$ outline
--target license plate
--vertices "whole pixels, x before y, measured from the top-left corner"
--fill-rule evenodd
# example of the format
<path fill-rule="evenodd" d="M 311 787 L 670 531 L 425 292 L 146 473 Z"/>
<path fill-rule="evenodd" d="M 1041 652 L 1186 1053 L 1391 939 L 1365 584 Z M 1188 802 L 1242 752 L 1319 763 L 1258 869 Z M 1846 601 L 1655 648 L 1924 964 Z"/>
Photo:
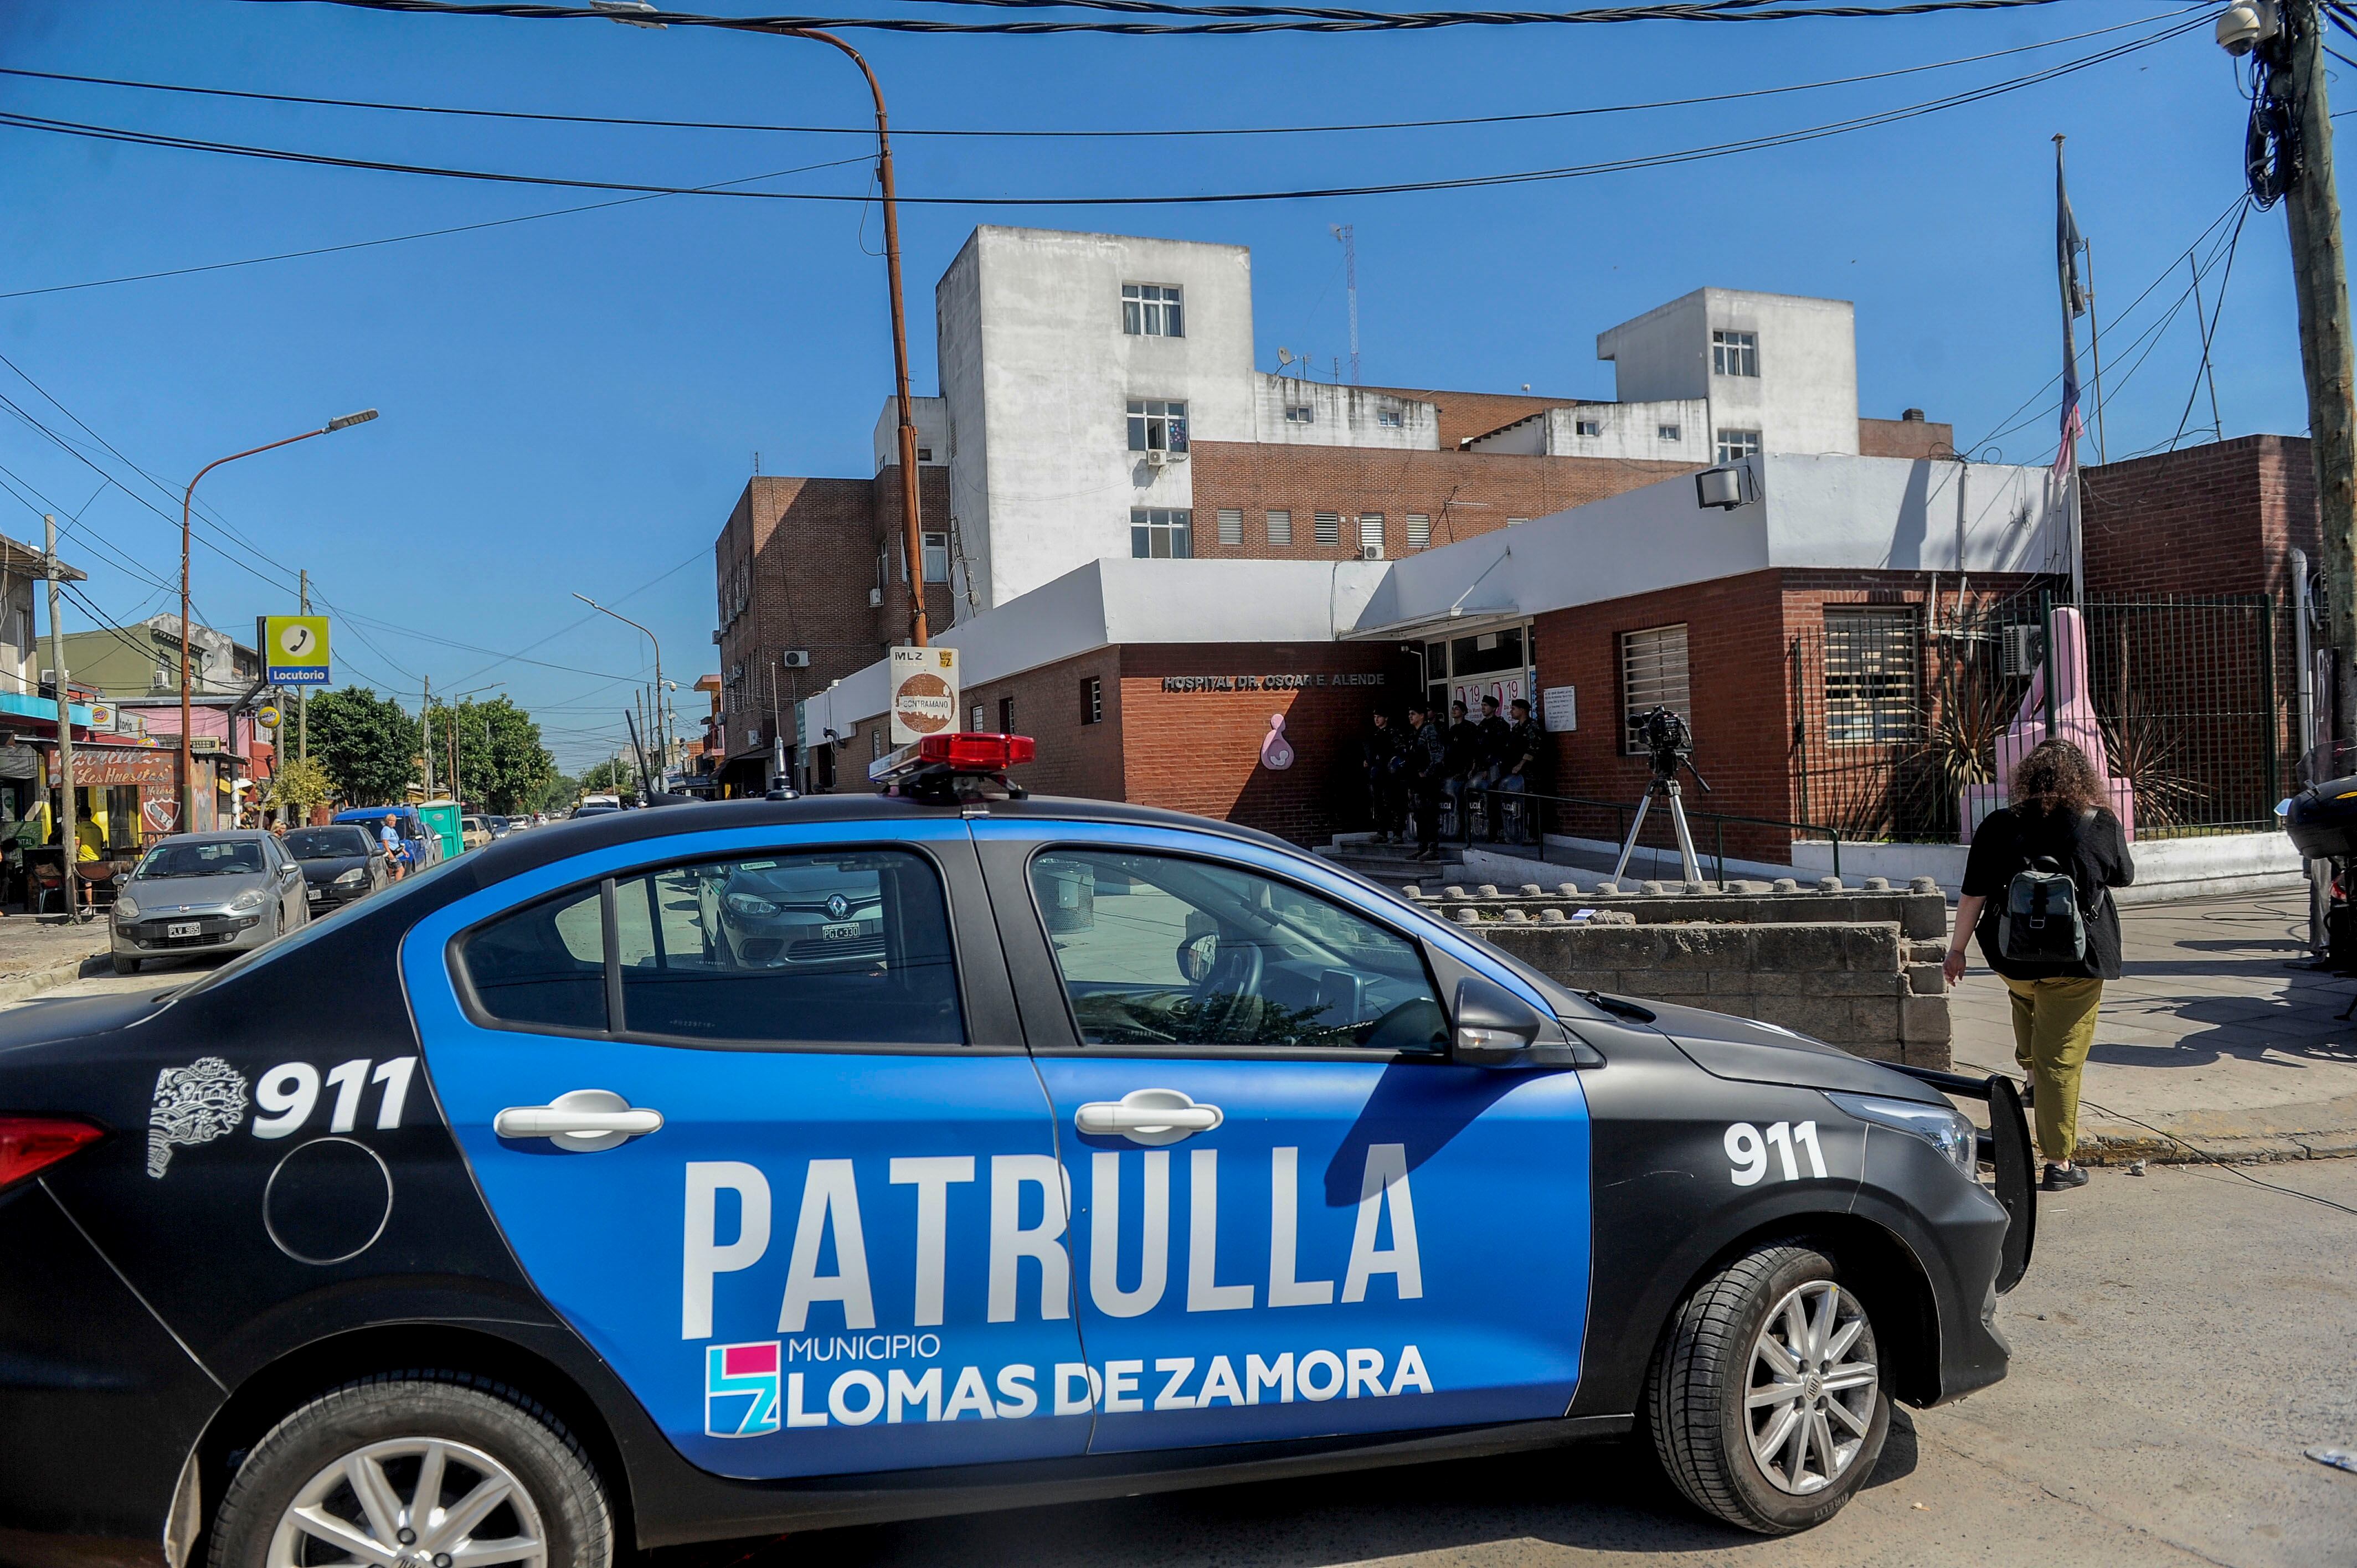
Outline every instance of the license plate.
<path fill-rule="evenodd" d="M 856 939 L 861 934 L 861 925 L 856 921 L 822 926 L 822 937 L 828 941 L 839 941 Z"/>
<path fill-rule="evenodd" d="M 307 890 L 307 897 L 312 901 L 318 901 L 325 897 L 324 889 L 315 886 Z"/>
<path fill-rule="evenodd" d="M 171 922 L 167 925 L 166 933 L 167 939 L 199 936 L 201 929 L 200 922 L 188 921 L 186 922 Z"/>

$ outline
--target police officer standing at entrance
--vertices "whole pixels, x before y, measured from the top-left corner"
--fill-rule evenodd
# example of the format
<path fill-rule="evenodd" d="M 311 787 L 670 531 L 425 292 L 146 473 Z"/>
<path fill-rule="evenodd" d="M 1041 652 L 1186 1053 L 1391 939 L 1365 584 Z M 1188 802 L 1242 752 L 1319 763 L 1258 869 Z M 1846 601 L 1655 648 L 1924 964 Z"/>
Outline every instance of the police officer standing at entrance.
<path fill-rule="evenodd" d="M 1546 751 L 1544 732 L 1534 717 L 1529 701 L 1517 697 L 1511 705 L 1512 716 L 1502 749 L 1502 765 L 1490 798 L 1491 804 L 1490 836 L 1492 843 L 1499 837 L 1505 796 L 1520 797 L 1537 789 L 1543 781 L 1542 770 Z M 1518 843 L 1534 843 L 1539 841 L 1537 803 L 1523 800 L 1521 803 L 1515 836 Z"/>
<path fill-rule="evenodd" d="M 1379 843 L 1405 843 L 1401 771 L 1405 765 L 1403 734 L 1392 725 L 1389 713 L 1379 706 L 1372 713 L 1370 730 L 1362 743 L 1362 767 L 1368 790 L 1372 823 Z"/>
<path fill-rule="evenodd" d="M 1460 700 L 1449 703 L 1449 720 L 1445 729 L 1446 757 L 1439 790 L 1448 808 L 1453 830 L 1461 842 L 1470 843 L 1470 818 L 1467 793 L 1469 786 L 1479 787 L 1479 728 L 1468 719 L 1466 704 Z"/>
<path fill-rule="evenodd" d="M 1485 820 L 1484 839 L 1495 843 L 1499 835 L 1498 809 L 1494 790 L 1507 766 L 1512 737 L 1511 725 L 1501 716 L 1499 699 L 1493 694 L 1480 698 L 1483 716 L 1476 726 L 1473 740 L 1473 765 L 1466 790 L 1467 797 L 1482 796 Z M 1467 826 L 1466 842 L 1470 843 L 1469 822 Z"/>
<path fill-rule="evenodd" d="M 1444 731 L 1422 701 L 1411 703 L 1408 711 L 1407 762 L 1403 773 L 1408 783 L 1418 846 L 1414 859 L 1438 860 L 1438 807 L 1448 763 L 1448 743 Z"/>

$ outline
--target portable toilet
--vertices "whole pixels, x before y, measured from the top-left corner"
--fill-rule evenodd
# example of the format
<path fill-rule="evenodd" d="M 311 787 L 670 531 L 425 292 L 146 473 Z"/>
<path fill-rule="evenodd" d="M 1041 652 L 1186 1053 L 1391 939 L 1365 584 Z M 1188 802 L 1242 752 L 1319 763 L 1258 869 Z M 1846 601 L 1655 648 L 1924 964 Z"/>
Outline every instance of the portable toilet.
<path fill-rule="evenodd" d="M 416 808 L 421 820 L 440 841 L 443 858 L 452 858 L 461 854 L 464 848 L 460 827 L 461 809 L 455 800 L 445 798 L 424 802 Z"/>

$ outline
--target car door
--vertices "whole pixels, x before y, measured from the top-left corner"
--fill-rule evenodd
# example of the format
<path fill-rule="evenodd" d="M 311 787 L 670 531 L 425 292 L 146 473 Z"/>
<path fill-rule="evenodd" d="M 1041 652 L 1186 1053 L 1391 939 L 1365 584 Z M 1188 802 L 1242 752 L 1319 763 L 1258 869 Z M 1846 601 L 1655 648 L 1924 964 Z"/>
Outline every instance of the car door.
<path fill-rule="evenodd" d="M 1079 1361 L 1051 1118 L 1020 1034 L 965 826 L 951 817 L 679 834 L 583 854 L 499 884 L 420 922 L 402 953 L 432 1082 L 488 1202 L 536 1287 L 610 1364 L 683 1455 L 707 1470 L 748 1479 L 865 1472 L 1081 1453 L 1088 1423 L 1056 1419 L 1048 1392 L 1059 1366 Z"/>
<path fill-rule="evenodd" d="M 974 824 L 1034 1050 L 1053 1102 L 1073 1205 L 1074 1288 L 1088 1372 L 1056 1390 L 1060 1408 L 1093 1407 L 1095 1453 L 1559 1418 L 1577 1382 L 1589 1274 L 1588 1132 L 1584 1091 L 1576 1071 L 1459 1066 L 1448 1058 L 1446 1010 L 1458 978 L 1486 968 L 1478 944 L 1417 918 L 1356 881 L 1278 851 L 1222 836 L 1129 825 L 1012 820 Z"/>

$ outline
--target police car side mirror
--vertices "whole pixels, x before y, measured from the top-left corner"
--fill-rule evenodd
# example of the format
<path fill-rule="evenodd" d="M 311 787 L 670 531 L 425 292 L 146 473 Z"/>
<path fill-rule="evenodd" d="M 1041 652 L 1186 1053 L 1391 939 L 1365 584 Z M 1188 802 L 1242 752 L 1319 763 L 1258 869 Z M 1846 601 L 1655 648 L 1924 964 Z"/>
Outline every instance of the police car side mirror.
<path fill-rule="evenodd" d="M 1522 997 L 1486 977 L 1475 975 L 1462 979 L 1457 988 L 1452 1012 L 1451 1058 L 1463 1065 L 1512 1068 L 1536 1064 L 1535 1044 L 1549 1022 L 1546 1016 Z"/>

